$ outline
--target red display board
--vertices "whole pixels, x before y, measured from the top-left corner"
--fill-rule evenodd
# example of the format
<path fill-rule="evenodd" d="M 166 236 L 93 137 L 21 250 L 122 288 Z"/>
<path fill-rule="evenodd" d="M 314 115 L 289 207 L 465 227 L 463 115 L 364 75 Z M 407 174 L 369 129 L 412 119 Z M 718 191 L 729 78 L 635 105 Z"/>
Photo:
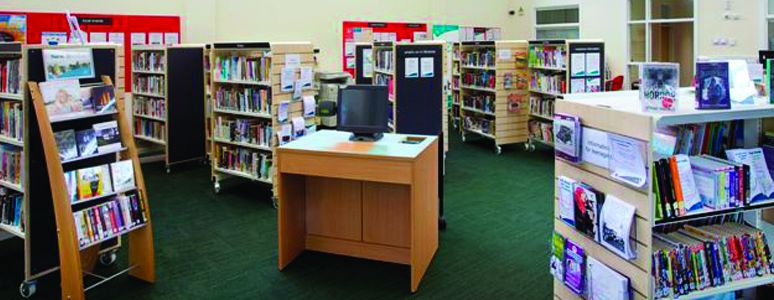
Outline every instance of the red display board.
<path fill-rule="evenodd" d="M 366 40 L 356 40 L 356 32 L 363 32 L 363 28 L 373 33 L 383 34 L 387 33 L 394 34 L 395 41 L 414 41 L 415 33 L 420 32 L 427 33 L 427 24 L 421 23 L 380 22 L 343 21 L 342 56 L 342 64 L 343 70 L 354 76 L 354 45 L 355 42 L 371 42 L 376 36 L 372 36 Z M 346 53 L 351 47 L 352 53 Z"/>
<path fill-rule="evenodd" d="M 125 69 L 125 88 L 127 92 L 131 92 L 131 33 L 145 33 L 146 39 L 145 43 L 148 43 L 148 33 L 176 33 L 180 43 L 181 24 L 179 16 L 126 15 L 79 13 L 71 13 L 77 17 L 82 31 L 86 32 L 87 37 L 91 32 L 118 33 L 124 33 Z M 67 32 L 69 37 L 69 27 L 65 17 L 65 13 L 50 13 L 30 12 L 0 11 L 1 14 L 27 15 L 27 35 L 26 40 L 28 44 L 40 44 L 42 32 Z"/>

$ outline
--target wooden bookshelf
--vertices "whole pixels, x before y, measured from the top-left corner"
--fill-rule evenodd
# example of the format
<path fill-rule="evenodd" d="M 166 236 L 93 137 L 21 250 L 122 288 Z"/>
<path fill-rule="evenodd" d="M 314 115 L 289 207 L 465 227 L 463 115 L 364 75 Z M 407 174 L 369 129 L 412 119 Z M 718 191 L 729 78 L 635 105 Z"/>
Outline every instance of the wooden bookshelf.
<path fill-rule="evenodd" d="M 394 83 L 395 79 L 395 43 L 391 42 L 374 42 L 372 48 L 372 53 L 374 62 L 372 83 L 375 85 L 384 85 L 388 86 L 388 98 L 390 106 L 391 115 L 388 116 L 388 127 L 391 133 L 395 132 L 397 115 L 396 100 L 397 88 Z"/>
<path fill-rule="evenodd" d="M 681 89 L 679 93 L 679 110 L 674 113 L 642 113 L 637 91 L 628 91 L 587 94 L 565 94 L 563 101 L 556 101 L 556 112 L 580 117 L 583 128 L 590 128 L 634 139 L 645 143 L 644 163 L 649 176 L 656 155 L 653 151 L 653 136 L 657 129 L 667 126 L 738 120 L 745 120 L 745 147 L 757 147 L 760 139 L 759 125 L 763 118 L 774 118 L 774 106 L 765 100 L 759 104 L 731 110 L 696 110 L 694 106 L 695 96 L 686 89 Z M 614 179 L 607 167 L 598 166 L 588 162 L 572 163 L 557 157 L 555 161 L 555 177 L 564 176 L 587 184 L 607 195 L 613 195 L 636 208 L 631 238 L 636 248 L 637 257 L 631 261 L 619 256 L 566 223 L 560 219 L 559 211 L 558 194 L 554 196 L 554 230 L 583 248 L 586 255 L 592 257 L 630 279 L 632 299 L 653 299 L 655 283 L 651 273 L 654 233 L 664 227 L 697 220 L 703 220 L 728 214 L 728 210 L 704 210 L 700 214 L 673 219 L 657 220 L 653 188 L 650 177 L 644 187 L 639 188 Z M 724 285 L 682 295 L 679 299 L 694 299 L 774 283 L 774 276 L 767 275 L 729 282 Z M 771 236 L 774 231 L 771 205 L 766 204 L 748 207 L 732 212 L 738 214 L 744 210 L 744 220 Z M 573 293 L 560 281 L 554 279 L 554 296 L 558 299 L 582 299 Z M 769 248 L 774 245 L 769 237 Z"/>
<path fill-rule="evenodd" d="M 16 122 L 10 121 L 6 124 L 0 125 L 0 143 L 6 151 L 13 151 L 23 154 L 25 147 L 24 105 L 23 100 L 26 89 L 25 58 L 23 46 L 20 42 L 0 42 L 0 67 L 10 70 L 16 69 L 16 80 L 11 80 L 6 77 L 0 78 L 0 80 L 8 81 L 6 90 L 0 90 L 0 114 L 6 118 L 15 117 Z M 21 174 L 17 180 L 10 178 L 0 178 L 0 189 L 8 193 L 18 193 L 21 198 L 21 218 L 19 226 L 12 224 L 4 224 L 0 221 L 0 231 L 4 231 L 22 239 L 28 239 L 28 233 L 24 225 L 28 223 L 27 213 L 29 209 L 27 203 L 27 194 L 21 182 L 27 182 L 24 177 L 27 172 L 22 164 Z M 11 123 L 18 123 L 12 127 Z M 12 81 L 18 82 L 11 85 Z M 16 66 L 11 69 L 11 65 Z"/>
<path fill-rule="evenodd" d="M 133 122 L 134 128 L 133 135 L 147 153 L 153 153 L 155 149 L 160 149 L 164 154 L 165 167 L 168 173 L 173 165 L 186 162 L 203 160 L 207 152 L 206 131 L 200 124 L 206 124 L 205 108 L 197 104 L 206 101 L 206 73 L 204 69 L 205 45 L 134 45 L 132 49 L 132 76 Z M 146 82 L 156 82 L 156 88 L 140 84 Z M 195 143 L 204 143 L 201 148 L 190 146 Z"/>
<path fill-rule="evenodd" d="M 215 193 L 220 192 L 220 181 L 228 177 L 237 177 L 272 185 L 275 202 L 278 190 L 274 188 L 276 173 L 272 164 L 278 142 L 277 133 L 282 125 L 289 124 L 294 117 L 303 117 L 308 131 L 315 130 L 315 116 L 303 116 L 304 109 L 302 99 L 293 99 L 293 91 L 281 91 L 281 71 L 291 63 L 296 63 L 295 74 L 298 80 L 301 67 L 315 67 L 314 48 L 310 42 L 237 42 L 235 43 L 213 43 L 210 61 L 211 62 L 212 118 L 211 130 L 213 134 L 211 145 L 212 153 L 211 158 L 213 185 Z M 232 140 L 219 136 L 217 129 L 219 120 L 231 120 L 240 119 L 267 126 L 271 129 L 267 144 L 258 144 Z M 253 80 L 233 80 L 233 78 L 219 78 L 217 61 L 230 57 L 244 57 L 265 62 L 265 68 L 260 73 L 260 77 Z M 218 91 L 248 87 L 266 91 L 265 107 L 250 110 L 219 107 Z M 241 170 L 229 168 L 226 162 L 220 160 L 225 151 L 248 151 L 265 157 L 262 161 L 266 166 L 262 167 L 258 164 L 257 170 Z M 280 121 L 278 117 L 280 103 L 288 102 L 287 120 Z M 303 96 L 313 96 L 317 92 L 311 87 L 302 89 Z M 266 172 L 259 172 L 262 168 Z"/>
<path fill-rule="evenodd" d="M 212 88 L 211 80 L 212 78 L 210 60 L 212 48 L 212 44 L 206 44 L 204 54 L 204 63 L 203 61 L 205 78 L 205 97 L 204 110 L 205 114 L 204 118 L 205 122 L 205 134 L 206 138 L 205 143 L 205 150 L 208 160 L 208 162 L 211 155 L 212 143 L 212 97 L 211 86 Z"/>
<path fill-rule="evenodd" d="M 460 60 L 461 42 L 454 42 L 452 46 L 451 73 L 450 85 L 451 95 L 451 105 L 449 108 L 449 117 L 453 127 L 461 131 L 462 129 L 461 122 L 462 118 L 461 117 L 460 83 L 461 69 Z"/>
<path fill-rule="evenodd" d="M 463 142 L 471 134 L 493 140 L 496 154 L 501 154 L 501 145 L 528 142 L 527 124 L 528 118 L 528 91 L 524 83 L 527 79 L 527 57 L 528 45 L 527 41 L 478 41 L 476 42 L 461 42 L 460 47 L 460 113 Z M 489 108 L 472 106 L 474 98 L 486 98 Z M 490 55 L 489 61 L 485 64 L 478 61 L 474 62 L 469 57 L 481 56 Z M 471 84 L 469 80 L 474 77 L 489 78 L 486 85 L 476 83 Z M 510 81 L 510 86 L 506 86 L 506 81 Z"/>

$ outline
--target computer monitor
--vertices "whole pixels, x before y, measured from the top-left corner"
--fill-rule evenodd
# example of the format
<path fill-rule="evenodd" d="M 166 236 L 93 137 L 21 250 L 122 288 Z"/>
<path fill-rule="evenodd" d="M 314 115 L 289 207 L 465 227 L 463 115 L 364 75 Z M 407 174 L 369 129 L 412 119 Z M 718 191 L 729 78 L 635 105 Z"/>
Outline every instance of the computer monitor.
<path fill-rule="evenodd" d="M 388 92 L 386 86 L 366 85 L 351 85 L 340 90 L 338 96 L 338 103 L 337 126 L 339 130 L 352 132 L 353 136 L 349 140 L 358 141 L 372 141 L 379 140 L 384 132 L 388 131 L 387 109 L 388 107 Z"/>

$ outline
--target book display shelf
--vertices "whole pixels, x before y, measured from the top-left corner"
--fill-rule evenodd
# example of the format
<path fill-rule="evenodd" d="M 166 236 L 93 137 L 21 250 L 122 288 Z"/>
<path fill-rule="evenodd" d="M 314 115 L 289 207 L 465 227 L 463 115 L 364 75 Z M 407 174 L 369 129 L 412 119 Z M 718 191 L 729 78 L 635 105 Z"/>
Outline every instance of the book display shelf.
<path fill-rule="evenodd" d="M 372 83 L 375 85 L 384 85 L 388 86 L 388 99 L 390 103 L 390 106 L 388 118 L 388 126 L 391 133 L 395 133 L 396 115 L 396 89 L 394 80 L 395 78 L 395 42 L 374 42 L 372 47 L 374 63 L 373 70 L 374 73 Z"/>
<path fill-rule="evenodd" d="M 149 206 L 140 164 L 129 121 L 125 117 L 125 106 L 122 94 L 116 91 L 123 89 L 123 49 L 115 44 L 91 44 L 54 46 L 32 45 L 25 46 L 26 67 L 29 92 L 25 98 L 25 123 L 26 132 L 24 165 L 28 167 L 25 183 L 29 201 L 26 225 L 30 232 L 25 240 L 25 279 L 20 288 L 22 296 L 29 297 L 36 292 L 36 278 L 56 271 L 60 273 L 62 299 L 84 299 L 86 291 L 124 274 L 149 282 L 155 281 L 153 241 Z M 74 87 L 80 88 L 79 96 L 99 90 L 112 92 L 87 100 L 90 108 L 74 114 L 64 115 L 44 103 L 41 87 L 47 84 L 43 57 L 51 50 L 80 52 L 87 48 L 91 53 L 94 70 L 93 77 L 80 78 Z M 93 270 L 97 261 L 107 266 L 116 262 L 116 253 L 124 236 L 128 236 L 128 266 L 119 270 Z M 76 148 L 75 131 L 87 133 L 89 142 L 82 144 L 83 149 Z M 76 156 L 62 158 L 64 152 L 70 152 Z M 93 150 L 85 155 L 84 148 Z M 105 101 L 97 105 L 96 98 Z"/>
<path fill-rule="evenodd" d="M 211 72 L 210 59 L 212 48 L 212 44 L 206 44 L 204 54 L 204 63 L 203 61 L 205 78 L 205 97 L 204 110 L 205 114 L 204 118 L 205 122 L 205 134 L 206 138 L 205 143 L 205 150 L 208 160 L 211 156 L 212 140 L 212 109 Z"/>
<path fill-rule="evenodd" d="M 132 85 L 134 137 L 148 149 L 161 148 L 164 154 L 165 165 L 168 174 L 172 165 L 198 160 L 203 160 L 206 154 L 206 147 L 190 147 L 195 143 L 200 143 L 206 140 L 205 131 L 203 127 L 205 114 L 203 106 L 196 103 L 205 102 L 204 45 L 137 45 L 132 47 Z"/>
<path fill-rule="evenodd" d="M 453 128 L 459 129 L 463 128 L 460 125 L 462 120 L 461 116 L 460 79 L 461 74 L 460 63 L 460 42 L 454 42 L 452 48 L 451 78 L 450 80 L 451 100 L 451 105 L 449 108 L 449 115 Z"/>
<path fill-rule="evenodd" d="M 587 263 L 592 258 L 628 279 L 628 293 L 635 299 L 695 299 L 774 283 L 774 266 L 771 262 L 770 252 L 774 230 L 774 200 L 752 200 L 743 186 L 750 182 L 742 176 L 730 175 L 740 180 L 729 197 L 738 197 L 738 206 L 731 208 L 708 208 L 715 200 L 705 200 L 703 194 L 699 209 L 689 209 L 687 214 L 666 216 L 662 199 L 665 190 L 680 199 L 674 207 L 682 207 L 682 197 L 688 198 L 688 194 L 679 192 L 680 183 L 685 181 L 681 174 L 674 182 L 674 192 L 666 186 L 659 164 L 664 157 L 678 157 L 664 154 L 663 133 L 678 128 L 692 128 L 717 124 L 736 124 L 738 130 L 719 131 L 718 139 L 710 138 L 720 151 L 703 150 L 698 154 L 690 153 L 691 178 L 699 178 L 696 163 L 705 158 L 725 160 L 724 149 L 753 149 L 762 145 L 761 124 L 764 118 L 774 118 L 774 106 L 765 99 L 758 99 L 757 104 L 726 110 L 698 110 L 694 108 L 695 95 L 684 89 L 680 91 L 678 111 L 670 113 L 642 113 L 637 91 L 610 92 L 590 94 L 567 94 L 562 101 L 556 102 L 556 113 L 579 117 L 584 139 L 589 136 L 593 143 L 608 139 L 613 150 L 614 140 L 627 139 L 641 153 L 630 157 L 641 157 L 644 168 L 642 185 L 630 184 L 615 175 L 628 151 L 611 150 L 609 164 L 599 161 L 602 156 L 584 153 L 577 163 L 558 155 L 555 159 L 556 193 L 555 197 L 554 246 L 558 235 L 565 239 L 564 245 L 571 244 L 579 248 Z M 562 217 L 563 189 L 560 178 L 568 178 L 575 182 L 574 194 L 580 184 L 598 192 L 597 204 L 602 194 L 605 205 L 591 213 L 598 235 L 597 239 L 579 227 L 577 203 L 570 204 L 570 215 L 576 205 L 574 227 Z M 608 240 L 608 228 L 602 226 L 605 207 L 611 198 L 616 198 L 634 209 L 631 232 L 620 240 L 628 239 L 636 254 L 632 259 L 618 254 L 602 241 Z M 554 281 L 554 294 L 557 299 L 582 299 L 571 287 L 565 273 L 564 282 L 558 276 Z M 691 143 L 706 144 L 708 140 L 691 139 Z M 736 266 L 746 271 L 734 273 Z M 718 187 L 723 188 L 722 181 L 716 181 Z M 683 138 L 678 135 L 677 147 Z M 701 187 L 712 189 L 712 184 Z M 673 169 L 670 173 L 684 172 Z M 763 235 L 768 235 L 768 245 Z"/>
<path fill-rule="evenodd" d="M 354 78 L 356 84 L 366 84 L 370 85 L 373 81 L 373 66 L 373 44 L 371 43 L 359 42 L 355 44 L 355 61 Z"/>
<path fill-rule="evenodd" d="M 530 92 L 529 107 L 529 142 L 526 146 L 528 150 L 534 151 L 537 143 L 549 147 L 554 147 L 552 128 L 554 107 L 556 99 L 562 99 L 564 94 L 571 93 L 598 92 L 602 90 L 605 64 L 604 53 L 604 42 L 596 40 L 538 40 L 529 42 L 529 88 Z M 572 60 L 577 64 L 573 65 L 574 73 L 568 71 Z M 568 90 L 568 82 L 572 83 L 573 88 Z M 592 53 L 589 57 L 588 53 Z"/>
<path fill-rule="evenodd" d="M 528 138 L 527 124 L 528 116 L 527 97 L 528 99 L 527 41 L 477 41 L 475 42 L 462 42 L 460 48 L 460 109 L 462 121 L 462 138 L 464 142 L 469 134 L 493 140 L 496 154 L 501 154 L 501 145 L 527 142 Z"/>
<path fill-rule="evenodd" d="M 311 85 L 301 88 L 301 97 L 295 97 L 293 88 L 298 84 L 302 69 L 314 68 L 314 48 L 310 42 L 245 42 L 243 43 L 213 43 L 211 55 L 212 127 L 212 146 L 211 163 L 214 192 L 219 193 L 221 180 L 228 177 L 238 177 L 271 185 L 273 189 L 275 205 L 277 190 L 274 186 L 276 174 L 273 164 L 273 157 L 280 142 L 279 135 L 283 135 L 287 139 L 293 139 L 281 132 L 284 128 L 290 136 L 300 130 L 315 131 L 315 115 L 305 114 L 303 98 L 314 96 L 315 92 Z M 296 128 L 291 124 L 292 120 L 302 117 L 305 129 Z M 284 71 L 291 77 L 292 82 L 286 82 L 281 78 Z"/>
<path fill-rule="evenodd" d="M 11 211 L 12 213 L 0 215 L 0 231 L 4 231 L 12 235 L 23 239 L 27 239 L 26 222 L 26 211 L 28 211 L 23 182 L 25 182 L 23 164 L 15 163 L 21 161 L 24 150 L 24 136 L 23 103 L 25 87 L 24 56 L 21 43 L 15 42 L 2 42 L 0 46 L 0 118 L 1 122 L 0 133 L 0 154 L 5 162 L 3 164 L 3 175 L 0 179 L 0 211 Z M 10 168 L 11 172 L 4 172 Z"/>

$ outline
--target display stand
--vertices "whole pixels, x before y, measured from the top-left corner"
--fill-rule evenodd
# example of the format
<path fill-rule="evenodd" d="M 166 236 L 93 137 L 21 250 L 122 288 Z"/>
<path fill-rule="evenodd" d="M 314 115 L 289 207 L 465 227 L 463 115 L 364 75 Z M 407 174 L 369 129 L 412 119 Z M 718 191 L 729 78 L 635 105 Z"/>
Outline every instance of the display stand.
<path fill-rule="evenodd" d="M 205 149 L 208 160 L 208 162 L 211 156 L 212 141 L 212 109 L 211 72 L 210 59 L 212 48 L 212 44 L 205 44 L 204 60 L 203 65 L 204 65 L 205 83 L 205 104 L 204 108 L 205 116 L 204 115 L 205 123 L 205 134 L 206 138 L 205 143 Z"/>
<path fill-rule="evenodd" d="M 450 113 L 449 115 L 453 127 L 461 131 L 462 128 L 461 123 L 461 113 L 460 80 L 461 73 L 460 64 L 460 42 L 454 42 L 453 45 L 452 50 L 451 79 L 450 84 L 451 96 L 452 100 L 449 109 Z"/>
<path fill-rule="evenodd" d="M 230 176 L 234 176 L 273 185 L 276 173 L 272 164 L 274 154 L 279 143 L 277 133 L 282 125 L 289 126 L 294 117 L 303 117 L 309 132 L 315 130 L 314 116 L 304 115 L 304 107 L 301 99 L 294 99 L 293 90 L 283 91 L 281 84 L 281 72 L 287 67 L 294 68 L 295 79 L 300 77 L 300 68 L 314 68 L 314 50 L 312 44 L 307 42 L 281 42 L 277 43 L 261 42 L 248 42 L 244 43 L 213 43 L 211 56 L 213 105 L 213 136 L 211 162 L 215 194 L 220 192 L 220 180 Z M 226 122 L 245 122 L 264 129 L 267 134 L 262 136 L 260 143 L 242 141 L 234 137 L 225 137 L 222 130 L 218 130 L 218 125 L 225 126 Z M 248 60 L 257 61 L 260 69 L 253 79 L 236 79 L 220 69 L 225 59 L 240 57 L 249 58 Z M 234 103 L 230 106 L 225 106 L 221 96 L 227 92 L 251 87 L 260 96 L 251 101 L 249 107 L 241 103 Z M 279 106 L 287 101 L 287 119 L 279 120 Z M 302 96 L 313 96 L 315 92 L 311 86 L 302 90 Z M 273 188 L 275 205 L 277 190 Z M 236 163 L 238 157 L 244 161 Z"/>
<path fill-rule="evenodd" d="M 527 124 L 528 118 L 527 99 L 528 95 L 527 82 L 527 55 L 528 45 L 527 41 L 480 41 L 478 42 L 462 42 L 460 47 L 461 51 L 461 74 L 460 85 L 461 115 L 463 128 L 462 139 L 466 141 L 468 133 L 493 140 L 496 154 L 501 154 L 501 145 L 527 142 L 528 138 Z"/>
<path fill-rule="evenodd" d="M 171 165 L 202 160 L 206 154 L 206 147 L 192 147 L 192 145 L 206 140 L 205 131 L 201 124 L 205 123 L 203 106 L 197 104 L 205 100 L 204 45 L 177 45 L 173 46 L 157 45 L 135 45 L 132 50 L 132 61 L 134 137 L 147 145 L 160 146 L 165 154 L 166 169 L 169 174 Z"/>
<path fill-rule="evenodd" d="M 373 69 L 374 65 L 373 58 L 373 51 L 371 43 L 355 43 L 355 84 L 372 84 L 373 80 Z"/>
<path fill-rule="evenodd" d="M 563 237 L 571 240 L 583 249 L 584 253 L 629 278 L 633 299 L 653 299 L 655 282 L 652 273 L 652 256 L 656 232 L 669 231 L 681 224 L 692 221 L 709 221 L 716 217 L 731 214 L 737 214 L 752 225 L 764 230 L 770 238 L 774 232 L 771 225 L 774 218 L 767 218 L 763 212 L 771 213 L 771 201 L 764 205 L 737 208 L 731 211 L 719 210 L 671 220 L 657 220 L 652 179 L 648 179 L 641 189 L 613 178 L 609 169 L 586 161 L 573 163 L 557 157 L 555 161 L 555 177 L 563 176 L 586 184 L 607 195 L 613 195 L 636 208 L 632 232 L 629 237 L 636 248 L 636 258 L 631 260 L 623 258 L 561 220 L 558 198 L 555 194 L 554 230 Z M 642 157 L 649 177 L 654 160 L 654 137 L 657 131 L 668 126 L 744 120 L 744 148 L 758 147 L 760 137 L 759 126 L 761 118 L 774 118 L 774 104 L 763 104 L 728 110 L 694 110 L 695 96 L 686 90 L 681 90 L 679 98 L 679 110 L 674 113 L 642 113 L 637 91 L 613 92 L 589 94 L 566 94 L 564 100 L 556 102 L 556 112 L 579 117 L 584 130 L 591 128 L 610 134 L 622 136 L 644 143 L 645 147 Z M 679 296 L 679 299 L 694 299 L 774 283 L 774 275 L 768 274 L 761 276 L 729 282 L 717 287 L 709 287 L 702 290 Z M 557 299 L 581 299 L 559 280 L 554 280 L 554 294 Z"/>
<path fill-rule="evenodd" d="M 5 151 L 11 151 L 15 153 L 24 153 L 24 141 L 23 102 L 26 85 L 25 74 L 24 70 L 25 60 L 21 42 L 1 42 L 0 47 L 0 71 L 4 72 L 0 77 L 2 81 L 8 81 L 0 89 L 0 116 L 9 120 L 0 126 L 0 144 Z M 27 223 L 27 209 L 26 193 L 21 182 L 26 182 L 22 175 L 16 178 L 0 177 L 0 191 L 5 195 L 21 195 L 21 211 L 19 220 L 13 219 L 17 222 L 0 223 L 0 231 L 4 231 L 16 237 L 27 239 L 28 231 L 23 227 Z M 4 76 L 11 76 L 16 79 L 8 79 Z M 22 169 L 22 174 L 26 174 L 26 171 Z"/>

